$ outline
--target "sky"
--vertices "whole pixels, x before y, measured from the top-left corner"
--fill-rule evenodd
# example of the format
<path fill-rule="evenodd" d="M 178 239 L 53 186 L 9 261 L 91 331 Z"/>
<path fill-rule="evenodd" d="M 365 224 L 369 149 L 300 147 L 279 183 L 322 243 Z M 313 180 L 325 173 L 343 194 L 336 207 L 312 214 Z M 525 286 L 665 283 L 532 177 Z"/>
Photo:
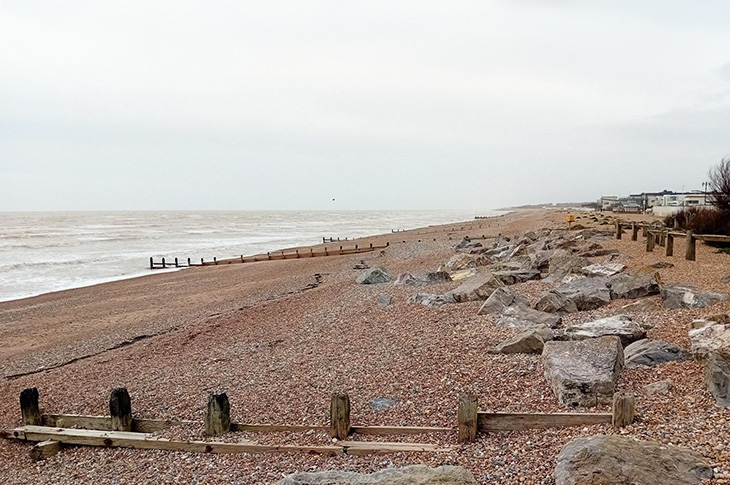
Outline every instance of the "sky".
<path fill-rule="evenodd" d="M 730 154 L 730 1 L 691 2 L 675 0 L 615 0 L 343 1 L 74 1 L 0 0 L 0 211 L 35 210 L 487 209 L 519 204 L 589 200 L 644 191 L 701 189 L 709 168 Z"/>

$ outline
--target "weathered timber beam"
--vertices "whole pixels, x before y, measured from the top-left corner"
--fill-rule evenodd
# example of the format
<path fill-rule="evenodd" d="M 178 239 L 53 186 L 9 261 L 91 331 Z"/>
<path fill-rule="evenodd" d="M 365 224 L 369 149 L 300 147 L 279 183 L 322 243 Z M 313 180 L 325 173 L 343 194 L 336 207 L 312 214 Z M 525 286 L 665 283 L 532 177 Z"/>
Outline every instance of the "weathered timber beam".
<path fill-rule="evenodd" d="M 520 430 L 540 428 L 558 427 L 579 426 L 598 424 L 611 424 L 613 417 L 612 413 L 522 413 L 488 412 L 479 411 L 478 416 L 478 428 L 480 432 Z"/>

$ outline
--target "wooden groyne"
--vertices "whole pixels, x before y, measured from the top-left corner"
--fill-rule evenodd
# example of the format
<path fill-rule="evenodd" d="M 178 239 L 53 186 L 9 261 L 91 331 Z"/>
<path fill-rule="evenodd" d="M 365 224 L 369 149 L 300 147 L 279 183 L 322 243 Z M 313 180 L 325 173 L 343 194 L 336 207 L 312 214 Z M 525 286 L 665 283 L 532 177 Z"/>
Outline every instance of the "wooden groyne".
<path fill-rule="evenodd" d="M 288 249 L 251 256 L 241 256 L 237 258 L 218 259 L 215 257 L 211 260 L 205 261 L 202 257 L 199 262 L 193 262 L 190 257 L 185 261 L 180 261 L 177 257 L 170 261 L 163 258 L 159 261 L 155 261 L 153 257 L 150 257 L 150 269 L 157 269 L 180 268 L 199 266 L 206 266 L 247 263 L 255 262 L 306 258 L 335 256 L 370 252 L 387 248 L 390 243 L 386 242 L 385 244 L 375 245 L 371 243 L 364 245 L 355 244 L 351 246 L 323 246 L 322 248 L 296 249 Z"/>
<path fill-rule="evenodd" d="M 638 241 L 640 232 L 642 233 L 642 237 L 646 238 L 645 243 L 647 252 L 653 252 L 656 246 L 664 247 L 666 256 L 674 256 L 674 240 L 677 238 L 685 238 L 685 260 L 696 261 L 696 241 L 730 243 L 730 236 L 721 235 L 699 234 L 695 234 L 690 230 L 683 232 L 657 225 L 651 224 L 623 223 L 617 221 L 615 235 L 618 240 L 622 239 L 623 229 L 631 229 L 631 241 Z"/>

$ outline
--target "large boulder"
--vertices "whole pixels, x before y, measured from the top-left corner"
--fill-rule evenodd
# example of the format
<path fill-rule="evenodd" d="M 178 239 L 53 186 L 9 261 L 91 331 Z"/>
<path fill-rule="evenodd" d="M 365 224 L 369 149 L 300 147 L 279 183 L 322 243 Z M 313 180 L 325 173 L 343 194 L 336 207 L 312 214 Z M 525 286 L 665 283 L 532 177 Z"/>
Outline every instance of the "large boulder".
<path fill-rule="evenodd" d="M 413 273 L 403 273 L 399 274 L 394 282 L 397 285 L 420 285 L 440 283 L 452 281 L 449 273 L 442 271 L 435 271 L 437 272 Z"/>
<path fill-rule="evenodd" d="M 417 293 L 413 295 L 408 299 L 408 303 L 414 303 L 421 304 L 427 306 L 439 306 L 444 304 L 457 303 L 452 296 L 448 294 L 442 295 L 423 293 Z"/>
<path fill-rule="evenodd" d="M 642 339 L 646 338 L 646 331 L 628 315 L 617 315 L 575 325 L 565 328 L 565 336 L 572 340 L 584 340 L 590 338 L 595 338 L 605 336 L 616 336 L 620 338 L 623 346 Z"/>
<path fill-rule="evenodd" d="M 468 237 L 464 237 L 458 244 L 454 246 L 454 249 L 467 249 L 478 248 L 483 247 L 481 243 L 477 241 L 471 241 Z"/>
<path fill-rule="evenodd" d="M 575 303 L 577 308 L 582 311 L 595 309 L 611 302 L 611 292 L 607 285 L 608 279 L 604 277 L 581 277 L 560 285 L 555 290 L 571 299 Z"/>
<path fill-rule="evenodd" d="M 609 280 L 608 285 L 610 288 L 612 299 L 634 299 L 659 294 L 660 290 L 659 282 L 656 274 L 648 273 L 641 273 L 634 275 L 616 275 Z"/>
<path fill-rule="evenodd" d="M 555 282 L 572 273 L 580 273 L 582 268 L 591 264 L 587 258 L 577 256 L 565 250 L 557 251 L 549 258 L 549 276 L 545 279 L 550 282 Z"/>
<path fill-rule="evenodd" d="M 364 474 L 347 471 L 298 472 L 287 476 L 278 481 L 276 485 L 430 485 L 434 484 L 453 485 L 476 485 L 476 480 L 470 471 L 458 466 L 445 465 L 435 468 L 431 468 L 424 465 L 412 465 L 400 468 L 390 468 L 369 474 Z"/>
<path fill-rule="evenodd" d="M 440 271 L 445 271 L 450 273 L 456 271 L 464 270 L 466 269 L 475 268 L 481 264 L 485 258 L 472 256 L 462 253 L 454 255 L 437 270 Z"/>
<path fill-rule="evenodd" d="M 639 366 L 653 366 L 669 362 L 688 360 L 690 353 L 664 341 L 658 340 L 641 339 L 632 343 L 624 348 L 625 365 L 628 367 Z"/>
<path fill-rule="evenodd" d="M 506 308 L 514 304 L 524 306 L 530 305 L 527 299 L 521 296 L 514 294 L 508 287 L 500 287 L 495 289 L 478 311 L 477 313 L 481 315 L 492 314 L 499 314 Z"/>
<path fill-rule="evenodd" d="M 559 453 L 554 474 L 556 485 L 659 485 L 663 484 L 682 485 L 699 485 L 703 479 L 713 478 L 713 469 L 710 463 L 699 454 L 691 450 L 651 441 L 640 441 L 632 438 L 613 435 L 598 435 L 588 438 L 580 438 L 570 442 Z"/>
<path fill-rule="evenodd" d="M 486 300 L 492 293 L 496 289 L 505 285 L 492 274 L 488 272 L 482 272 L 467 280 L 462 285 L 446 294 L 452 296 L 456 302 L 463 302 L 479 300 Z"/>
<path fill-rule="evenodd" d="M 390 276 L 384 268 L 380 267 L 374 267 L 367 270 L 362 273 L 355 279 L 358 284 L 376 284 L 385 283 L 390 280 Z"/>
<path fill-rule="evenodd" d="M 704 361 L 712 354 L 723 349 L 730 349 L 730 326 L 714 323 L 716 322 L 703 320 L 693 322 L 692 325 L 699 325 L 699 321 L 707 324 L 694 328 L 689 331 L 689 336 L 691 344 L 690 350 L 692 354 L 696 359 Z"/>
<path fill-rule="evenodd" d="M 545 342 L 542 357 L 545 378 L 559 401 L 568 406 L 592 406 L 611 403 L 618 375 L 624 364 L 623 350 L 620 339 L 614 335 L 578 341 L 553 341 Z"/>
<path fill-rule="evenodd" d="M 706 362 L 706 369 L 705 380 L 709 390 L 715 400 L 716 405 L 723 407 L 730 407 L 730 349 L 722 349 L 719 351 L 715 352 L 710 355 Z"/>
<path fill-rule="evenodd" d="M 536 270 L 529 269 L 525 270 L 519 270 L 497 271 L 493 272 L 493 275 L 498 279 L 507 285 L 512 285 L 523 282 L 540 278 L 540 272 Z"/>
<path fill-rule="evenodd" d="M 626 266 L 620 263 L 606 263 L 604 264 L 593 264 L 583 267 L 581 271 L 584 275 L 589 276 L 612 276 L 617 274 L 623 271 Z"/>
<path fill-rule="evenodd" d="M 562 322 L 561 317 L 557 315 L 539 311 L 533 309 L 528 306 L 517 304 L 512 305 L 504 308 L 496 324 L 501 326 L 505 326 L 513 328 L 524 328 L 541 327 L 556 328 L 560 326 Z"/>
<path fill-rule="evenodd" d="M 670 286 L 665 286 L 661 293 L 665 307 L 672 309 L 683 308 L 703 308 L 720 301 L 726 300 L 729 295 L 710 292 L 706 292 L 700 291 L 691 286 L 685 285 L 672 285 Z"/>
<path fill-rule="evenodd" d="M 537 310 L 549 313 L 573 313 L 578 311 L 577 307 L 574 301 L 563 294 L 556 291 L 549 291 L 541 294 L 539 299 L 535 304 L 533 308 Z"/>
<path fill-rule="evenodd" d="M 494 353 L 508 354 L 519 353 L 540 353 L 543 351 L 544 343 L 553 339 L 553 332 L 548 328 L 541 327 L 528 330 L 506 340 L 500 344 L 494 349 Z"/>

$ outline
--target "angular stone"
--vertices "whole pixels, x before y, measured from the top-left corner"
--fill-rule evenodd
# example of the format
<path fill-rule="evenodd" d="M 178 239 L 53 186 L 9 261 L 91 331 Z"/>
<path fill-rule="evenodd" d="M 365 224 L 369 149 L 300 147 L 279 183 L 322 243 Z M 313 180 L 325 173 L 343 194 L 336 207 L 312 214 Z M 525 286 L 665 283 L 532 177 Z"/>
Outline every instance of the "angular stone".
<path fill-rule="evenodd" d="M 583 267 L 581 271 L 584 275 L 589 276 L 612 276 L 617 274 L 623 271 L 627 267 L 620 263 L 607 263 L 605 264 L 593 264 Z"/>
<path fill-rule="evenodd" d="M 505 284 L 508 285 L 512 285 L 523 282 L 540 278 L 540 272 L 535 270 L 528 270 L 497 271 L 492 274 Z"/>
<path fill-rule="evenodd" d="M 603 277 L 580 277 L 569 282 L 559 285 L 555 290 L 573 300 L 577 307 L 581 311 L 595 309 L 611 302 L 611 293 L 609 288 L 607 287 L 608 279 Z"/>
<path fill-rule="evenodd" d="M 715 400 L 716 405 L 722 407 L 730 407 L 730 353 L 727 348 L 713 353 L 707 358 L 706 369 L 705 380 L 709 390 Z"/>
<path fill-rule="evenodd" d="M 374 267 L 367 270 L 360 274 L 356 279 L 356 283 L 361 284 L 379 284 L 388 282 L 390 280 L 390 276 L 384 268 L 380 267 Z"/>
<path fill-rule="evenodd" d="M 530 305 L 524 297 L 514 294 L 508 287 L 500 287 L 493 291 L 493 292 L 478 311 L 477 313 L 481 315 L 492 314 L 499 314 L 510 305 L 517 304 L 524 306 Z"/>
<path fill-rule="evenodd" d="M 728 295 L 710 292 L 706 292 L 700 291 L 693 287 L 685 285 L 674 285 L 670 286 L 665 286 L 662 292 L 661 292 L 665 307 L 672 309 L 683 308 L 703 308 L 720 301 L 726 300 Z"/>
<path fill-rule="evenodd" d="M 572 273 L 580 273 L 583 267 L 590 265 L 590 261 L 586 258 L 574 255 L 568 251 L 562 250 L 564 251 L 557 251 L 549 258 L 549 276 L 545 279 L 551 282 L 557 281 L 565 276 Z"/>
<path fill-rule="evenodd" d="M 623 346 L 642 339 L 646 338 L 646 331 L 639 325 L 628 315 L 617 315 L 600 319 L 575 325 L 565 328 L 565 336 L 572 340 L 582 340 L 606 336 L 616 336 L 620 338 Z"/>
<path fill-rule="evenodd" d="M 555 328 L 561 325 L 562 321 L 561 317 L 557 315 L 539 311 L 523 305 L 515 304 L 505 308 L 502 312 L 496 324 L 513 328 L 530 328 L 538 326 L 551 328 Z"/>
<path fill-rule="evenodd" d="M 559 453 L 554 473 L 555 485 L 658 485 L 662 484 L 683 485 L 699 485 L 703 479 L 714 478 L 712 465 L 700 454 L 688 449 L 651 441 L 639 441 L 632 438 L 613 435 L 597 435 L 589 438 L 580 438 L 570 442 Z"/>
<path fill-rule="evenodd" d="M 424 465 L 412 465 L 400 468 L 390 468 L 367 474 L 345 471 L 298 472 L 287 476 L 278 481 L 276 485 L 429 485 L 433 484 L 454 485 L 476 485 L 477 483 L 472 473 L 462 467 L 447 465 L 440 466 L 436 468 L 430 468 Z"/>
<path fill-rule="evenodd" d="M 609 279 L 607 286 L 610 287 L 612 299 L 634 299 L 659 294 L 660 292 L 659 282 L 656 274 L 644 273 L 640 273 L 636 275 L 618 275 Z"/>
<path fill-rule="evenodd" d="M 496 347 L 494 352 L 503 354 L 524 353 L 541 353 L 545 342 L 553 339 L 553 332 L 548 328 L 536 328 L 521 333 L 503 342 Z"/>
<path fill-rule="evenodd" d="M 561 293 L 554 291 L 546 292 L 541 294 L 539 300 L 535 303 L 534 308 L 537 310 L 549 313 L 573 313 L 578 311 L 577 307 L 574 301 Z"/>
<path fill-rule="evenodd" d="M 471 241 L 468 237 L 464 237 L 458 244 L 453 247 L 456 249 L 463 249 L 476 248 L 483 247 L 481 243 L 477 241 Z"/>
<path fill-rule="evenodd" d="M 427 306 L 438 306 L 451 303 L 457 303 L 452 296 L 448 294 L 442 295 L 422 293 L 417 293 L 413 295 L 408 299 L 408 303 L 416 303 L 421 304 Z"/>
<path fill-rule="evenodd" d="M 382 294 L 378 299 L 378 305 L 381 306 L 387 306 L 391 304 L 392 302 L 392 298 L 391 296 L 387 294 Z"/>
<path fill-rule="evenodd" d="M 477 265 L 475 258 L 471 256 L 464 254 L 460 253 L 452 256 L 443 266 L 443 270 L 449 272 L 462 270 L 470 268 L 475 268 Z"/>
<path fill-rule="evenodd" d="M 726 348 L 730 349 L 730 327 L 712 322 L 710 324 L 702 327 L 693 329 L 689 331 L 689 336 L 691 344 L 691 352 L 694 357 L 699 360 L 705 360 L 712 354 L 722 349 Z"/>
<path fill-rule="evenodd" d="M 642 339 L 634 342 L 624 348 L 625 364 L 628 367 L 644 365 L 645 366 L 652 366 L 669 362 L 688 360 L 690 353 L 666 342 L 659 340 Z"/>
<path fill-rule="evenodd" d="M 451 277 L 448 272 L 440 271 L 435 272 L 415 273 L 402 273 L 398 275 L 394 282 L 397 285 L 420 285 L 440 283 L 452 281 Z"/>
<path fill-rule="evenodd" d="M 478 270 L 475 268 L 469 268 L 467 269 L 455 271 L 446 274 L 450 274 L 451 281 L 458 281 L 466 279 L 476 275 Z M 436 272 L 440 273 L 441 271 Z"/>
<path fill-rule="evenodd" d="M 619 337 L 607 336 L 579 341 L 545 341 L 542 358 L 545 377 L 554 393 L 560 402 L 568 406 L 592 406 L 611 403 L 618 375 L 623 366 L 623 350 Z"/>
<path fill-rule="evenodd" d="M 381 397 L 371 399 L 369 403 L 371 408 L 377 410 L 384 410 L 393 407 L 398 403 L 394 400 L 389 398 Z"/>
<path fill-rule="evenodd" d="M 452 296 L 456 302 L 463 302 L 479 300 L 486 300 L 492 293 L 497 288 L 504 286 L 502 282 L 495 278 L 494 275 L 488 272 L 482 272 L 467 280 L 462 285 L 446 294 Z"/>
<path fill-rule="evenodd" d="M 645 394 L 652 395 L 663 394 L 667 393 L 672 389 L 673 385 L 673 381 L 670 379 L 666 379 L 664 380 L 655 382 L 644 386 L 643 390 Z"/>

